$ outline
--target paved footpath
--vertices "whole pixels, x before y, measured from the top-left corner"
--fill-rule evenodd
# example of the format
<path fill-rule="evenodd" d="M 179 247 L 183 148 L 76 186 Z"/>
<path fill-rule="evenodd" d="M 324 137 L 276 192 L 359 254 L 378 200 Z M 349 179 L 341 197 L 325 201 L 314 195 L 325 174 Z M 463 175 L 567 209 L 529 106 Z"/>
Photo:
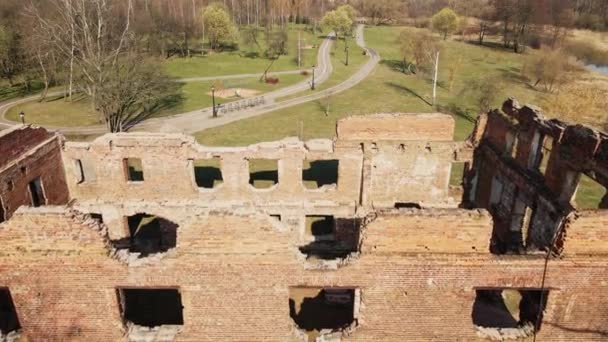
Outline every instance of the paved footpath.
<path fill-rule="evenodd" d="M 212 118 L 212 107 L 166 117 L 148 119 L 136 126 L 131 130 L 154 132 L 181 132 L 191 134 L 202 130 L 227 124 L 235 121 L 260 115 L 273 111 L 298 105 L 303 103 L 320 99 L 330 95 L 338 93 L 353 87 L 367 77 L 373 70 L 380 60 L 380 56 L 372 49 L 366 47 L 363 37 L 363 25 L 359 25 L 357 29 L 357 44 L 366 50 L 369 60 L 353 75 L 342 83 L 321 91 L 312 91 L 308 94 L 276 103 L 278 98 L 310 90 L 311 78 L 287 87 L 263 94 L 265 103 L 257 106 L 230 112 L 221 110 L 218 118 Z M 331 34 L 323 42 L 318 51 L 318 62 L 315 71 L 315 84 L 321 84 L 331 77 L 332 69 L 330 54 L 332 45 L 335 39 L 335 35 Z M 65 134 L 77 134 L 82 135 L 101 134 L 107 131 L 106 126 L 100 125 L 98 126 L 76 127 L 45 127 L 51 130 L 58 130 Z M 33 100 L 39 96 L 33 96 L 0 105 L 0 126 L 11 126 L 17 123 L 4 119 L 4 115 L 9 108 L 17 104 Z M 229 75 L 225 78 L 243 78 L 244 75 Z M 255 74 L 246 74 L 244 77 L 260 76 Z M 247 102 L 246 98 L 245 100 L 234 101 L 240 103 Z M 218 79 L 217 76 L 210 79 Z"/>

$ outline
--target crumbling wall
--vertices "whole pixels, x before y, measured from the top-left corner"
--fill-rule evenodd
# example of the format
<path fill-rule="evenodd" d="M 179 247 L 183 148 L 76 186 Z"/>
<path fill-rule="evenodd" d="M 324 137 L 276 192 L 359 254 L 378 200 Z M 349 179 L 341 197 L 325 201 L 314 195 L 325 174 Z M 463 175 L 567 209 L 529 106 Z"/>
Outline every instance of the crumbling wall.
<path fill-rule="evenodd" d="M 61 155 L 60 142 L 60 137 L 41 128 L 33 128 L 29 126 L 19 126 L 0 133 L 0 205 L 4 206 L 0 210 L 0 222 L 11 217 L 14 211 L 22 205 L 30 205 L 31 201 L 29 187 L 29 183 L 38 178 L 40 179 L 43 195 L 46 204 L 53 205 L 68 203 L 69 197 Z"/>
<path fill-rule="evenodd" d="M 301 341 L 293 329 L 288 307 L 289 288 L 300 286 L 357 288 L 362 294 L 356 329 L 342 337 L 342 341 L 471 340 L 478 336 L 470 317 L 476 288 L 497 287 L 534 288 L 540 286 L 544 261 L 542 256 L 496 256 L 470 248 L 488 239 L 491 223 L 486 213 L 453 209 L 413 209 L 378 212 L 376 218 L 367 225 L 362 237 L 362 253 L 346 266 L 332 270 L 308 270 L 297 250 L 298 233 L 254 209 L 240 208 L 232 212 L 193 207 L 178 209 L 147 203 L 148 212 L 165 215 L 175 209 L 174 219 L 180 225 L 176 250 L 154 264 L 131 266 L 110 257 L 102 225 L 69 209 L 51 207 L 21 210 L 0 230 L 0 243 L 11 247 L 0 256 L 0 285 L 10 287 L 25 336 L 31 340 L 121 340 L 129 328 L 121 319 L 116 287 L 178 288 L 182 298 L 184 322 L 175 337 L 177 341 L 245 340 L 250 341 Z M 608 299 L 603 281 L 608 264 L 604 258 L 567 256 L 551 263 L 546 285 L 552 290 L 539 339 L 555 341 L 600 341 L 605 338 L 602 306 L 590 305 L 592 297 L 602 304 Z M 54 244 L 16 236 L 24 230 L 50 233 Z M 585 306 L 570 307 L 566 298 L 574 298 Z M 444 243 L 429 240 L 424 234 L 427 230 L 437 240 L 442 237 Z M 74 236 L 86 236 L 82 241 Z"/>
<path fill-rule="evenodd" d="M 556 253 L 564 249 L 563 230 L 565 219 L 574 209 L 572 200 L 576 192 L 581 173 L 586 174 L 604 187 L 608 187 L 608 181 L 604 150 L 608 136 L 587 127 L 567 124 L 558 120 L 546 120 L 538 108 L 519 105 L 514 99 L 504 102 L 502 112 L 496 110 L 480 117 L 471 142 L 476 146 L 473 170 L 469 175 L 469 183 L 474 183 L 474 191 L 469 206 L 489 209 L 494 221 L 492 252 L 497 254 L 543 250 L 551 247 Z"/>
<path fill-rule="evenodd" d="M 319 139 L 303 142 L 293 138 L 236 148 L 208 147 L 198 145 L 193 138 L 177 134 L 159 134 L 141 133 L 106 135 L 90 143 L 66 143 L 63 153 L 68 183 L 72 196 L 82 201 L 92 200 L 111 201 L 117 197 L 134 200 L 197 200 L 227 206 L 244 203 L 260 206 L 279 205 L 334 205 L 393 206 L 395 202 L 419 202 L 438 203 L 447 201 L 451 164 L 455 159 L 455 153 L 462 145 L 452 142 L 454 121 L 450 116 L 439 114 L 382 114 L 363 118 L 355 117 L 340 121 L 338 128 L 342 133 L 336 141 Z M 338 160 L 338 185 L 326 185 L 316 189 L 307 189 L 303 183 L 303 163 L 316 160 Z M 255 159 L 278 160 L 278 184 L 266 189 L 257 189 L 250 185 L 248 161 Z M 193 160 L 221 158 L 222 184 L 214 188 L 198 188 L 194 180 Z M 142 159 L 144 181 L 127 181 L 123 161 L 128 158 Z M 384 130 L 390 130 L 385 134 L 378 134 Z"/>

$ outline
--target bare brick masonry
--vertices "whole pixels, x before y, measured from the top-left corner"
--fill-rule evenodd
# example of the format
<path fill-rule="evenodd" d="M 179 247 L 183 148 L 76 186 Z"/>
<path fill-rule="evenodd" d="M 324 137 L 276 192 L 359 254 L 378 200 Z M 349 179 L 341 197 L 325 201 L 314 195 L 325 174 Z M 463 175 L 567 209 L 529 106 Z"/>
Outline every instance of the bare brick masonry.
<path fill-rule="evenodd" d="M 192 137 L 176 134 L 108 134 L 90 142 L 68 142 L 60 135 L 25 125 L 0 134 L 0 339 L 38 341 L 465 341 L 529 339 L 536 333 L 537 341 L 608 341 L 608 212 L 607 196 L 594 209 L 578 209 L 573 200 L 582 174 L 604 187 L 608 186 L 608 135 L 588 128 L 543 118 L 541 111 L 509 100 L 498 110 L 480 116 L 472 136 L 465 142 L 453 142 L 454 119 L 444 114 L 380 114 L 339 120 L 336 139 L 303 141 L 293 138 L 242 147 L 208 147 L 197 144 Z M 458 162 L 466 164 L 461 188 L 450 188 L 451 171 Z M 254 160 L 272 161 L 276 169 L 254 166 Z"/>

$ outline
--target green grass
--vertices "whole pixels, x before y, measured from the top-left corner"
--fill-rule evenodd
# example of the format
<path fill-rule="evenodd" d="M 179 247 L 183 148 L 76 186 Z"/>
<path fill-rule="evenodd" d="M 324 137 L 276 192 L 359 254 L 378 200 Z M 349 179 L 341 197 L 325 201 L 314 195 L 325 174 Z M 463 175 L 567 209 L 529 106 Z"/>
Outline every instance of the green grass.
<path fill-rule="evenodd" d="M 71 103 L 64 100 L 62 96 L 56 96 L 50 97 L 41 102 L 35 101 L 20 104 L 9 109 L 5 116 L 8 120 L 19 121 L 19 114 L 22 110 L 26 115 L 26 122 L 42 125 L 75 127 L 76 126 L 86 126 L 99 124 L 99 117 L 92 108 L 89 100 L 84 95 L 76 95 Z"/>
<path fill-rule="evenodd" d="M 601 200 L 606 193 L 606 191 L 600 184 L 596 182 L 586 175 L 582 174 L 575 198 L 576 206 L 579 209 L 598 209 L 599 204 Z"/>
<path fill-rule="evenodd" d="M 73 102 L 65 102 L 61 96 L 52 97 L 42 102 L 35 101 L 21 104 L 9 109 L 6 115 L 9 120 L 18 121 L 20 111 L 25 111 L 27 122 L 41 125 L 54 126 L 65 126 L 70 127 L 95 125 L 100 123 L 98 115 L 93 109 L 88 98 L 82 95 L 78 95 Z M 162 117 L 196 110 L 212 106 L 212 98 L 209 94 L 213 82 L 207 81 L 205 82 L 194 82 L 180 83 L 181 100 L 158 112 L 154 113 L 151 117 Z M 279 84 L 273 85 L 261 82 L 257 78 L 237 79 L 220 81 L 225 88 L 245 88 L 258 90 L 263 93 L 291 85 L 306 79 L 306 77 L 298 74 L 292 75 L 279 75 Z M 235 97 L 230 99 L 216 98 L 219 104 L 239 100 Z"/>
<path fill-rule="evenodd" d="M 203 56 L 194 56 L 190 58 L 171 58 L 164 63 L 167 72 L 171 75 L 178 78 L 200 77 L 239 74 L 258 73 L 263 73 L 270 63 L 269 59 L 265 58 L 263 53 L 266 45 L 263 31 L 259 36 L 260 50 L 256 47 L 247 47 L 241 42 L 239 51 L 232 51 L 213 53 Z M 298 69 L 297 58 L 297 51 L 298 31 L 301 31 L 302 46 L 311 45 L 315 48 L 303 50 L 303 68 L 309 67 L 316 63 L 318 47 L 322 40 L 322 37 L 314 35 L 310 32 L 303 30 L 304 25 L 292 25 L 288 33 L 288 54 L 280 57 L 274 63 L 270 71 L 285 71 Z"/>
<path fill-rule="evenodd" d="M 439 109 L 429 105 L 432 92 L 432 85 L 429 78 L 403 74 L 400 70 L 399 46 L 396 42 L 402 28 L 382 26 L 365 28 L 365 40 L 369 46 L 378 50 L 384 60 L 368 78 L 353 88 L 325 99 L 285 109 L 200 132 L 196 136 L 201 143 L 209 145 L 240 145 L 280 139 L 289 136 L 298 136 L 303 139 L 320 138 L 330 138 L 334 136 L 336 120 L 349 116 L 386 112 L 435 112 L 439 110 L 452 113 L 456 121 L 455 140 L 464 140 L 471 132 L 478 111 L 473 94 L 461 92 L 471 81 L 487 75 L 494 77 L 505 84 L 505 91 L 498 96 L 495 106 L 499 106 L 507 96 L 515 96 L 522 102 L 536 103 L 541 93 L 529 88 L 522 80 L 519 73 L 527 57 L 504 50 L 478 46 L 466 43 L 453 41 L 442 42 L 443 48 L 440 59 L 438 98 Z M 457 73 L 452 91 L 447 91 L 448 66 L 460 59 L 463 65 Z M 328 101 L 330 109 L 325 115 L 325 108 Z M 410 34 L 416 34 L 415 29 L 410 29 Z"/>
<path fill-rule="evenodd" d="M 6 101 L 11 99 L 23 97 L 35 94 L 41 91 L 44 87 L 42 82 L 36 81 L 32 82 L 29 90 L 24 87 L 23 83 L 19 83 L 12 86 L 7 82 L 3 80 L 0 83 L 0 102 Z"/>

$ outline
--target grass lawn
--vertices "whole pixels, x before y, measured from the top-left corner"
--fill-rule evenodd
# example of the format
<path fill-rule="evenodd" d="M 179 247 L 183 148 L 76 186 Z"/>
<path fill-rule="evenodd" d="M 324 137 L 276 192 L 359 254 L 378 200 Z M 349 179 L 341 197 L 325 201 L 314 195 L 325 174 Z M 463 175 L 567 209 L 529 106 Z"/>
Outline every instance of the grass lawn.
<path fill-rule="evenodd" d="M 194 56 L 190 58 L 170 58 L 164 62 L 167 72 L 174 77 L 181 78 L 213 76 L 237 74 L 258 73 L 263 73 L 271 61 L 263 56 L 266 44 L 264 34 L 260 31 L 259 38 L 261 49 L 254 47 L 247 47 L 241 42 L 239 51 L 229 51 L 209 54 L 205 56 Z M 317 36 L 303 29 L 305 25 L 297 25 L 293 24 L 288 32 L 288 54 L 281 57 L 275 61 L 270 71 L 285 71 L 298 69 L 297 58 L 298 31 L 301 31 L 302 47 L 311 47 L 302 50 L 303 68 L 309 67 L 316 63 L 318 47 L 322 40 L 322 36 Z"/>
<path fill-rule="evenodd" d="M 20 111 L 25 111 L 27 122 L 41 125 L 74 127 L 79 126 L 87 126 L 99 124 L 98 116 L 92 108 L 89 100 L 82 95 L 76 97 L 76 101 L 70 103 L 65 101 L 59 96 L 49 98 L 42 102 L 34 101 L 18 105 L 10 109 L 5 116 L 9 119 L 15 121 L 19 121 L 19 115 Z M 212 98 L 209 94 L 213 82 L 194 82 L 180 83 L 182 97 L 179 101 L 172 103 L 166 108 L 152 115 L 152 117 L 162 117 L 209 107 L 212 105 Z M 221 82 L 225 88 L 246 88 L 266 92 L 288 86 L 306 79 L 306 76 L 295 74 L 293 75 L 278 75 L 280 82 L 275 85 L 268 84 L 261 82 L 256 78 L 225 80 Z M 216 98 L 219 104 L 237 100 L 237 97 L 229 99 Z"/>
<path fill-rule="evenodd" d="M 44 87 L 42 82 L 36 81 L 32 82 L 29 90 L 24 87 L 23 83 L 19 83 L 12 86 L 11 87 L 7 81 L 1 80 L 0 83 L 0 102 L 10 100 L 15 98 L 24 97 L 35 94 L 41 91 Z"/>
<path fill-rule="evenodd" d="M 587 176 L 583 174 L 581 177 L 579 185 L 576 194 L 575 199 L 576 207 L 579 209 L 597 209 L 601 200 L 606 193 L 606 190 L 597 183 Z"/>
<path fill-rule="evenodd" d="M 29 102 L 17 105 L 8 110 L 6 114 L 7 119 L 15 121 L 20 121 L 19 114 L 22 110 L 26 115 L 26 122 L 42 125 L 48 125 L 52 126 L 56 125 L 73 127 L 74 126 L 84 126 L 100 124 L 98 116 L 91 107 L 90 101 L 84 95 L 75 95 L 72 103 L 64 101 L 63 96 L 57 96 L 49 97 L 42 102 L 36 101 Z"/>
<path fill-rule="evenodd" d="M 541 103 L 546 94 L 530 87 L 521 72 L 530 55 L 515 54 L 509 50 L 489 47 L 449 40 L 442 43 L 442 50 L 440 60 L 437 108 L 431 107 L 432 81 L 427 77 L 404 74 L 400 69 L 399 45 L 396 41 L 403 28 L 383 26 L 365 28 L 365 40 L 369 46 L 378 50 L 383 59 L 381 63 L 368 78 L 353 88 L 325 99 L 285 109 L 200 132 L 196 136 L 201 143 L 209 145 L 241 145 L 283 138 L 289 136 L 299 136 L 303 139 L 320 138 L 332 138 L 335 134 L 335 122 L 345 116 L 387 112 L 433 112 L 440 111 L 452 114 L 456 121 L 455 140 L 464 140 L 471 132 L 478 110 L 474 94 L 462 91 L 471 81 L 487 76 L 492 77 L 503 84 L 502 90 L 494 104 L 497 108 L 509 96 L 515 97 L 522 103 Z M 459 64 L 451 92 L 447 89 L 449 66 Z M 407 28 L 410 34 L 416 34 L 417 29 Z M 326 103 L 329 102 L 329 114 L 325 114 Z"/>

